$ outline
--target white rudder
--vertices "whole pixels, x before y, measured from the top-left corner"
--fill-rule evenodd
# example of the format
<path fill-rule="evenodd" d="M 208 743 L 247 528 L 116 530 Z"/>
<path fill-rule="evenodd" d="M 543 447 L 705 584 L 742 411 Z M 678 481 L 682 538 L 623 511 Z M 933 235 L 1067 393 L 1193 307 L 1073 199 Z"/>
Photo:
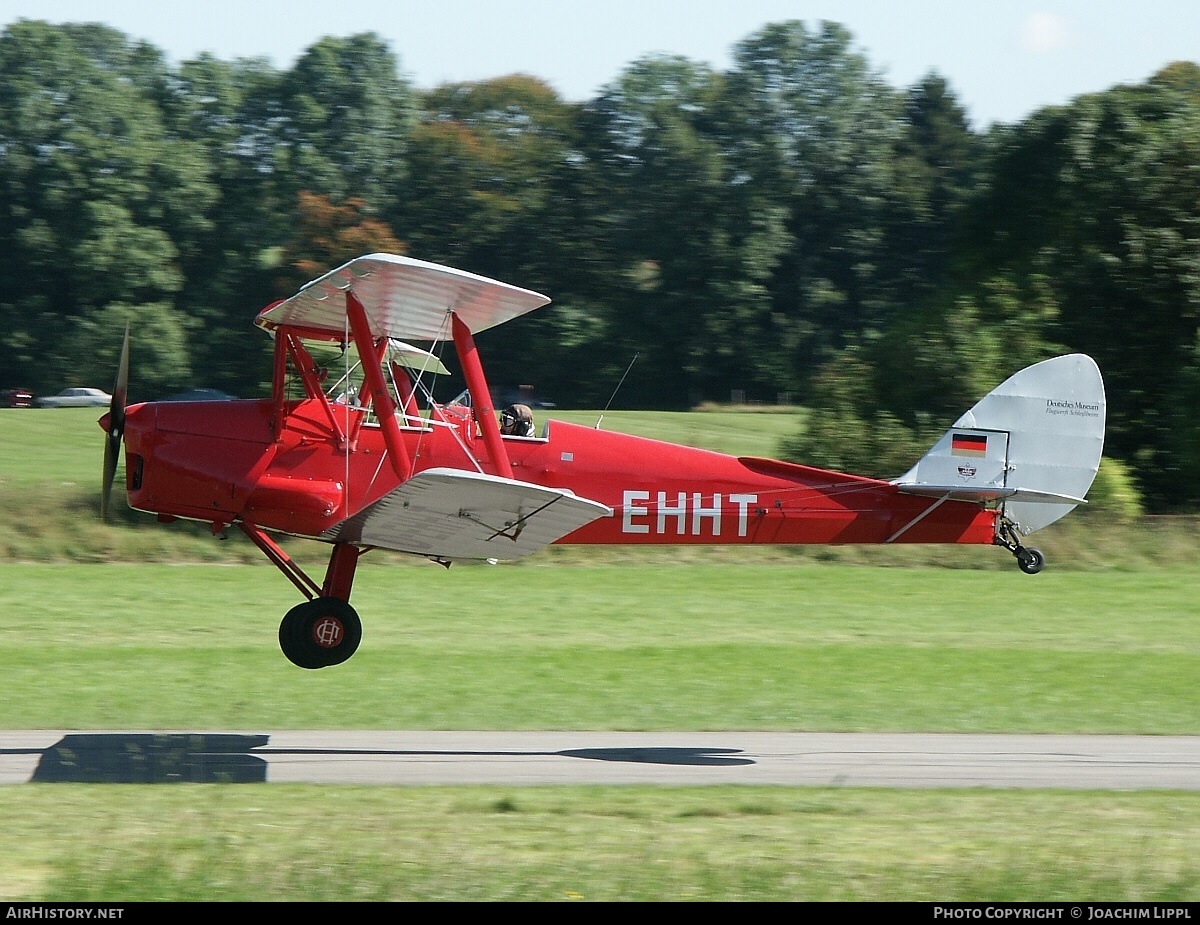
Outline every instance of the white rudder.
<path fill-rule="evenodd" d="M 1095 361 L 1081 353 L 1046 360 L 1019 371 L 981 399 L 971 410 L 964 414 L 933 448 L 907 473 L 894 483 L 904 492 L 933 497 L 994 502 L 1003 507 L 1004 545 L 1020 547 L 1013 534 L 1026 536 L 1060 519 L 1083 500 L 1097 473 L 1103 449 L 1106 409 L 1103 381 Z"/>

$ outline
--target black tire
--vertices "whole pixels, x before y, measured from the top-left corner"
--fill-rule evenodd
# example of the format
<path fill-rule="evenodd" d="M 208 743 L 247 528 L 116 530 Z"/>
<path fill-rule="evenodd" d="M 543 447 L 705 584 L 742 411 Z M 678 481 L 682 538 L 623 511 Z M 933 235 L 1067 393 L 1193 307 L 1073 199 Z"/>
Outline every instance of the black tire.
<path fill-rule="evenodd" d="M 1045 562 L 1045 558 L 1041 551 L 1035 548 L 1029 548 L 1023 547 L 1018 550 L 1016 557 L 1018 566 L 1024 573 L 1032 575 L 1038 573 L 1044 568 Z"/>
<path fill-rule="evenodd" d="M 281 621 L 279 629 L 279 645 L 285 657 L 295 665 L 302 668 L 314 669 L 322 666 L 318 663 L 311 662 L 311 656 L 299 645 L 299 625 L 303 616 L 301 609 L 304 605 L 300 605 L 287 613 Z"/>
<path fill-rule="evenodd" d="M 280 647 L 284 654 L 293 664 L 306 669 L 316 669 L 344 663 L 355 653 L 361 641 L 362 631 L 361 622 L 355 610 L 347 603 L 335 598 L 318 598 L 293 607 L 281 621 L 279 632 Z"/>

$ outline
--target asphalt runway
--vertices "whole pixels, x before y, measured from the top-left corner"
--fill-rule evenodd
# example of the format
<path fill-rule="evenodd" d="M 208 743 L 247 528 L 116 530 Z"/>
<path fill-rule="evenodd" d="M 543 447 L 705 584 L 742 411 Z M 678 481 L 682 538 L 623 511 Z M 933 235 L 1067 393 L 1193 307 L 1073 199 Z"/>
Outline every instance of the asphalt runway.
<path fill-rule="evenodd" d="M 639 784 L 662 785 L 784 785 L 818 787 L 950 787 L 1103 789 L 1108 790 L 1200 790 L 1200 737 L 1045 735 L 870 734 L 744 732 L 502 732 L 372 731 L 208 732 L 48 731 L 0 731 L 0 785 L 33 782 L 294 782 L 373 785 L 485 784 L 492 785 Z"/>

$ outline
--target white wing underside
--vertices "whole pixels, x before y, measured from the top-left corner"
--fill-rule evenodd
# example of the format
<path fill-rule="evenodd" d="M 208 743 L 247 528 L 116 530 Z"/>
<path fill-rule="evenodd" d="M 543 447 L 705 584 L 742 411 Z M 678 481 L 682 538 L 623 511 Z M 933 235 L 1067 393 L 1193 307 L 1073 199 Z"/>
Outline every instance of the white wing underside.
<path fill-rule="evenodd" d="M 347 331 L 345 291 L 351 290 L 363 305 L 374 337 L 436 342 L 452 338 L 449 316 L 452 311 L 473 334 L 489 329 L 549 303 L 547 296 L 468 272 L 397 255 L 379 253 L 359 257 L 307 284 L 298 293 L 259 314 L 255 324 L 270 329 L 282 324 L 336 335 Z"/>
<path fill-rule="evenodd" d="M 326 540 L 373 546 L 444 560 L 518 559 L 534 552 L 598 518 L 612 515 L 611 508 L 566 491 L 469 471 L 450 469 L 430 469 L 418 474 L 359 513 L 321 535 Z"/>

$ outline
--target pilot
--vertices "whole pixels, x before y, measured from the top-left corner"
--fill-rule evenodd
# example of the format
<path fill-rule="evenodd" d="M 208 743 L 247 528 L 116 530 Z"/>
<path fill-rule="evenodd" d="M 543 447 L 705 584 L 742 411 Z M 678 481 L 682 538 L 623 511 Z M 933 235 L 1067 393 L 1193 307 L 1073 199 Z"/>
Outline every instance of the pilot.
<path fill-rule="evenodd" d="M 503 435 L 530 437 L 534 435 L 534 424 L 532 411 L 529 406 L 522 404 L 512 404 L 504 409 L 500 417 L 500 430 Z"/>

